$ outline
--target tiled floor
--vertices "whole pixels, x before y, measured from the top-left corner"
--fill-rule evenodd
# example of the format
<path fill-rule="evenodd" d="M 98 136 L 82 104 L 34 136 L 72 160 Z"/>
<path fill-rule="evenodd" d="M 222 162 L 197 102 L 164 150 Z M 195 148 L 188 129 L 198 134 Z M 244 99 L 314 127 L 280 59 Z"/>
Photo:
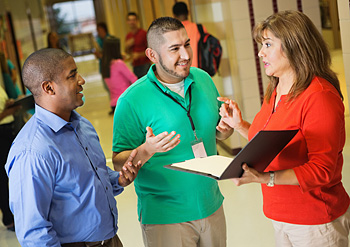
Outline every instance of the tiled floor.
<path fill-rule="evenodd" d="M 248 185 L 237 188 L 231 181 L 221 181 L 219 184 L 222 192 L 225 197 L 224 206 L 226 217 L 228 238 L 227 242 L 229 247 L 269 247 L 274 246 L 273 231 L 271 223 L 262 213 L 262 199 L 260 186 L 255 184 Z M 90 120 L 96 129 L 100 137 L 102 147 L 105 152 L 109 166 L 112 153 L 111 149 L 112 137 L 112 116 L 108 116 L 109 106 L 107 95 L 101 84 L 99 75 L 95 75 L 99 65 L 93 60 L 87 60 L 78 63 L 78 69 L 87 81 L 84 87 L 84 93 L 86 100 L 85 105 L 78 110 L 83 116 Z M 136 197 L 133 185 L 131 185 L 117 198 L 119 213 L 119 235 L 125 247 L 143 247 L 141 232 L 136 212 Z M 343 182 L 347 191 L 350 192 L 350 142 L 348 137 L 348 140 L 344 149 L 344 156 L 345 162 L 343 172 Z M 0 226 L 0 247 L 15 247 L 19 246 L 14 233 L 8 231 L 2 226 Z M 344 71 L 341 56 L 341 52 L 335 51 L 333 59 L 335 68 L 339 74 L 340 79 L 344 85 Z M 346 118 L 348 136 L 349 138 L 350 128 L 349 111 L 346 98 L 345 104 L 347 113 Z M 225 154 L 222 150 L 220 154 Z"/>

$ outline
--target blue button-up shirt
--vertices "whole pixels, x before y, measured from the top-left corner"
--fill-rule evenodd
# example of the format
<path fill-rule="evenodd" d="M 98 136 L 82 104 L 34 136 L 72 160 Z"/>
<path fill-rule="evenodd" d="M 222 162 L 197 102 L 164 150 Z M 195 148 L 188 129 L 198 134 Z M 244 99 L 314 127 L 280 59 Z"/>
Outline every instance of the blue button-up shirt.
<path fill-rule="evenodd" d="M 88 241 L 88 242 L 105 240 L 111 238 L 116 234 L 118 215 L 114 196 L 122 192 L 123 188 L 118 183 L 119 174 L 107 167 L 105 157 L 99 142 L 98 135 L 90 122 L 73 111 L 69 122 L 46 110 L 36 105 L 35 114 L 26 124 L 15 139 L 10 151 L 5 168 L 9 177 L 10 201 L 10 207 L 14 215 L 15 221 L 17 238 L 22 246 L 59 246 L 64 243 Z"/>

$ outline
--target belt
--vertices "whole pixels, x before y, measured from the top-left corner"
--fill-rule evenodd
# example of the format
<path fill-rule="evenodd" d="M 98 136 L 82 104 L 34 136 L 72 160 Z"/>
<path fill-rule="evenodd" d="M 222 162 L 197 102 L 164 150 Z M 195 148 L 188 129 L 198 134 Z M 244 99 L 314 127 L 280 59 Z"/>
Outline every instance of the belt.
<path fill-rule="evenodd" d="M 111 239 L 101 241 L 91 242 L 81 242 L 67 243 L 60 245 L 63 247 L 88 247 L 99 246 L 103 246 L 103 245 L 108 243 L 112 238 L 109 238 Z"/>

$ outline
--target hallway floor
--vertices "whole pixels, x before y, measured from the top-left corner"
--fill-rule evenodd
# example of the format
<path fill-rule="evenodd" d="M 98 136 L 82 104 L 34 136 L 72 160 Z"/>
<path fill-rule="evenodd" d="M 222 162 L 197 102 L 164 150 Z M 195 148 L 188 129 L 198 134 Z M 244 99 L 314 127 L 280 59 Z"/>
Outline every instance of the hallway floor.
<path fill-rule="evenodd" d="M 273 228 L 269 220 L 263 215 L 262 208 L 262 198 L 260 185 L 254 184 L 247 185 L 237 188 L 232 181 L 219 181 L 221 191 L 225 198 L 224 203 L 224 208 L 226 216 L 227 228 L 227 247 L 269 247 L 274 246 Z M 81 114 L 93 124 L 100 136 L 101 144 L 106 156 L 108 165 L 112 167 L 111 160 L 112 135 L 113 117 L 108 115 L 109 110 L 109 105 L 107 93 L 102 87 L 100 75 L 96 74 L 98 70 L 98 63 L 86 57 L 77 60 L 78 70 L 86 81 L 83 92 L 85 96 L 85 105 L 77 110 Z M 133 185 L 129 185 L 122 194 L 116 197 L 118 205 L 119 217 L 119 230 L 118 234 L 125 247 L 142 247 L 143 245 L 141 232 L 136 211 L 137 200 Z M 344 148 L 344 155 L 343 182 L 346 189 L 350 194 L 350 122 L 347 95 L 344 102 L 346 105 L 346 120 L 347 142 Z M 15 247 L 20 246 L 16 239 L 15 233 L 7 231 L 5 227 L 0 225 L 0 247 Z M 342 84 L 343 94 L 346 89 L 344 75 L 341 52 L 335 51 L 333 54 L 334 67 L 338 74 Z M 224 150 L 219 152 L 224 155 Z"/>

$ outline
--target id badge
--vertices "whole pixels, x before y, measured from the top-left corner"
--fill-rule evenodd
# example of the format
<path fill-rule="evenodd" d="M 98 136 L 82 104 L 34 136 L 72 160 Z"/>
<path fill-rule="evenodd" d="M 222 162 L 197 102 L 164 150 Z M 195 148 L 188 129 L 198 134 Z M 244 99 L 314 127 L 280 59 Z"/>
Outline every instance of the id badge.
<path fill-rule="evenodd" d="M 207 157 L 207 156 L 204 145 L 202 138 L 200 138 L 192 142 L 191 143 L 192 148 L 195 158 L 202 158 Z"/>

